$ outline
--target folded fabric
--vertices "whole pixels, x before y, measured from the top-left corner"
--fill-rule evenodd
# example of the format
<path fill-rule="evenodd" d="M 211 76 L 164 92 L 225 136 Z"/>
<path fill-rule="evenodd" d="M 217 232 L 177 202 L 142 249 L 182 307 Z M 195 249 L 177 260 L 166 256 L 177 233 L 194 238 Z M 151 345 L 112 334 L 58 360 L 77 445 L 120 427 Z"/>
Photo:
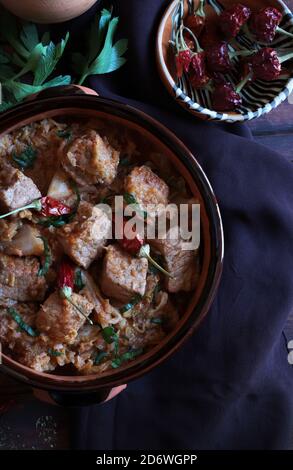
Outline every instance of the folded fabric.
<path fill-rule="evenodd" d="M 163 0 L 123 0 L 115 2 L 115 13 L 119 14 L 121 36 L 129 38 L 128 64 L 110 76 L 90 77 L 88 85 L 98 91 L 100 95 L 128 103 L 152 115 L 174 132 L 193 152 L 209 178 L 219 201 L 225 231 L 225 258 L 223 275 L 219 290 L 210 312 L 200 328 L 178 353 L 154 371 L 129 385 L 126 391 L 107 404 L 72 411 L 72 441 L 75 448 L 88 449 L 284 449 L 289 447 L 293 422 L 293 372 L 288 360 L 287 342 L 282 330 L 293 305 L 292 267 L 293 263 L 293 179 L 292 164 L 276 153 L 254 142 L 247 127 L 243 125 L 230 125 L 201 122 L 179 107 L 166 92 L 158 76 L 155 61 L 155 37 L 159 19 L 169 1 Z M 70 24 L 72 31 L 78 33 L 81 24 L 89 19 L 93 11 Z"/>

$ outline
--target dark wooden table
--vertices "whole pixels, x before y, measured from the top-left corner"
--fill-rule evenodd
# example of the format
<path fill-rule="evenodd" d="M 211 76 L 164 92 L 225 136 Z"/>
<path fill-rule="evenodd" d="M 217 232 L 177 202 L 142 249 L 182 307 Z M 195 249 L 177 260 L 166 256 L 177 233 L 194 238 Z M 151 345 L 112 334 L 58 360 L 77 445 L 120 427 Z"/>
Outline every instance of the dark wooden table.
<path fill-rule="evenodd" d="M 11 448 L 32 448 L 32 441 L 34 447 L 40 449 L 66 448 L 68 446 L 67 417 L 66 412 L 52 406 L 43 404 L 34 399 L 30 388 L 5 376 L 0 371 L 0 449 Z M 287 159 L 293 161 L 293 93 L 286 102 L 266 116 L 250 122 L 249 125 L 257 141 L 279 152 Z M 288 340 L 293 340 L 293 311 L 285 330 Z M 8 412 L 1 416 L 1 403 L 8 402 L 13 399 L 16 403 Z M 20 414 L 24 416 L 25 429 L 20 429 L 15 425 L 16 419 Z M 293 0 L 287 0 L 287 4 L 293 9 Z"/>

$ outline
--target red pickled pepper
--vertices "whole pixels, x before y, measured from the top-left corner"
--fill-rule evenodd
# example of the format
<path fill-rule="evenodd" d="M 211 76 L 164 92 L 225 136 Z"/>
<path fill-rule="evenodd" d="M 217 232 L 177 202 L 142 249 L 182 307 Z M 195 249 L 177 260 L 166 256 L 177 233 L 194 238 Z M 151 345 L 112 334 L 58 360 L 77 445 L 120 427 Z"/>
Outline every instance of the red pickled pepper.
<path fill-rule="evenodd" d="M 186 20 L 185 21 L 185 26 L 189 28 L 194 34 L 195 36 L 199 36 L 203 30 L 206 20 L 204 9 L 205 0 L 200 0 L 198 8 L 191 14 L 187 16 Z"/>
<path fill-rule="evenodd" d="M 273 7 L 265 7 L 257 12 L 253 13 L 249 22 L 249 28 L 253 33 L 256 37 L 258 41 L 260 41 L 268 43 L 272 42 L 277 32 L 288 36 L 293 38 L 293 34 L 279 27 L 283 15 L 279 10 Z"/>
<path fill-rule="evenodd" d="M 234 58 L 238 56 L 249 56 L 253 54 L 253 51 L 242 50 L 236 51 L 229 51 L 227 43 L 223 41 L 219 43 L 210 47 L 205 51 L 206 55 L 206 60 L 209 71 L 213 72 L 226 73 L 230 71 L 233 65 L 231 61 Z"/>
<path fill-rule="evenodd" d="M 244 64 L 244 71 L 247 72 L 241 83 L 242 83 L 242 87 L 247 83 L 252 80 L 261 79 L 259 80 L 270 81 L 280 78 L 279 77 L 282 71 L 282 63 L 288 60 L 293 58 L 293 51 L 285 50 L 283 55 L 277 53 L 277 52 L 274 48 L 266 47 L 259 50 L 248 59 Z"/>
<path fill-rule="evenodd" d="M 201 48 L 197 39 L 193 33 L 189 28 L 183 26 L 182 29 L 186 31 L 193 39 L 195 46 L 195 51 L 191 55 L 191 60 L 189 70 L 189 76 L 191 84 L 195 88 L 201 88 L 206 86 L 210 81 L 210 77 L 207 72 L 206 65 L 206 56 L 205 52 Z"/>
<path fill-rule="evenodd" d="M 242 104 L 242 99 L 238 92 L 231 83 L 227 82 L 221 82 L 216 85 L 212 97 L 213 108 L 217 111 L 232 111 L 238 107 Z"/>
<path fill-rule="evenodd" d="M 248 20 L 251 14 L 250 8 L 239 3 L 234 5 L 229 8 L 225 9 L 219 16 L 219 25 L 222 32 L 228 37 L 236 37 L 242 27 Z"/>

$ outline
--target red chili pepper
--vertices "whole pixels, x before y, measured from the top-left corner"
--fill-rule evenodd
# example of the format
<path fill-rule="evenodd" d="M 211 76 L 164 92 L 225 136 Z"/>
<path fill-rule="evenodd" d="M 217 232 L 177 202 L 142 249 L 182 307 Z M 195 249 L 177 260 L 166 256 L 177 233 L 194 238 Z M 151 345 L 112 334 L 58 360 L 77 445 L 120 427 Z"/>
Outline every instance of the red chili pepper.
<path fill-rule="evenodd" d="M 183 74 L 183 72 L 188 72 L 191 61 L 191 53 L 189 49 L 185 49 L 180 51 L 176 54 L 175 59 L 177 74 L 177 78 L 181 78 Z"/>
<path fill-rule="evenodd" d="M 275 80 L 280 76 L 281 72 L 281 63 L 278 56 L 276 51 L 271 48 L 261 48 L 257 53 L 253 55 L 249 61 L 252 71 L 254 79 L 259 79 L 267 81 Z"/>
<path fill-rule="evenodd" d="M 185 25 L 198 37 L 199 37 L 205 25 L 205 17 L 193 14 L 188 16 L 185 22 Z"/>
<path fill-rule="evenodd" d="M 198 8 L 191 14 L 187 16 L 186 21 L 185 19 L 185 24 L 195 35 L 195 36 L 199 37 L 199 36 L 203 30 L 206 21 L 206 17 L 204 9 L 204 0 L 200 0 Z"/>
<path fill-rule="evenodd" d="M 210 79 L 207 72 L 206 68 L 205 59 L 205 53 L 203 52 L 198 52 L 200 53 L 195 53 L 192 58 L 189 74 L 190 80 L 191 83 L 194 88 L 200 88 L 204 87 L 209 83 Z"/>
<path fill-rule="evenodd" d="M 126 219 L 123 223 L 123 238 L 118 240 L 118 242 L 123 249 L 129 253 L 133 255 L 137 255 L 139 252 L 144 243 L 144 241 L 139 234 L 138 234 L 133 230 L 130 231 L 133 233 L 127 233 L 125 228 L 126 224 Z"/>
<path fill-rule="evenodd" d="M 59 269 L 57 281 L 58 288 L 60 289 L 60 295 L 65 299 L 93 326 L 92 320 L 88 318 L 84 311 L 72 300 L 72 294 L 74 286 L 75 273 L 75 269 L 70 263 L 66 261 L 62 261 Z"/>
<path fill-rule="evenodd" d="M 62 262 L 59 269 L 58 276 L 57 284 L 59 289 L 64 289 L 62 288 L 67 287 L 73 290 L 74 286 L 74 282 L 75 272 L 74 268 L 70 263 L 66 261 L 62 261 Z"/>
<path fill-rule="evenodd" d="M 259 41 L 267 42 L 271 42 L 274 38 L 277 31 L 278 31 L 278 27 L 282 19 L 282 13 L 274 7 L 267 7 L 262 9 L 256 13 L 253 13 L 249 24 L 251 30 Z"/>
<path fill-rule="evenodd" d="M 63 216 L 61 215 L 69 214 L 72 210 L 70 207 L 53 198 L 49 196 L 45 197 L 41 197 L 41 214 L 44 216 Z"/>
<path fill-rule="evenodd" d="M 8 216 L 13 215 L 19 212 L 24 210 L 31 209 L 35 210 L 41 213 L 44 217 L 53 216 L 60 216 L 72 213 L 72 209 L 68 206 L 53 198 L 49 196 L 34 200 L 30 203 L 6 213 L 7 214 L 0 215 L 0 219 L 4 218 Z"/>
<path fill-rule="evenodd" d="M 217 111 L 232 111 L 241 105 L 242 101 L 241 97 L 231 84 L 227 82 L 223 82 L 216 85 L 212 96 L 212 100 L 213 108 Z"/>
<path fill-rule="evenodd" d="M 220 28 L 224 34 L 228 37 L 235 37 L 239 32 L 242 26 L 246 23 L 249 18 L 251 14 L 250 8 L 239 3 L 234 5 L 227 9 L 223 11 L 219 17 L 219 24 Z"/>

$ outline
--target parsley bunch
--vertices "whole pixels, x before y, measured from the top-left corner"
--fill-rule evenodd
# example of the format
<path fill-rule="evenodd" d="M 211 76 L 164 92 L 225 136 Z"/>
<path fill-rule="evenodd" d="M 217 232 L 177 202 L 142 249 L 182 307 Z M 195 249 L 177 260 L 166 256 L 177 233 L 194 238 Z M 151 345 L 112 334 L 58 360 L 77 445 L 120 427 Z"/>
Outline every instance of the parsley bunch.
<path fill-rule="evenodd" d="M 86 54 L 76 52 L 72 54 L 72 67 L 77 76 L 66 75 L 52 76 L 58 63 L 63 55 L 69 41 L 69 32 L 59 43 L 54 44 L 50 38 L 50 33 L 47 32 L 40 37 L 37 28 L 33 23 L 25 22 L 20 23 L 14 16 L 5 10 L 1 10 L 0 19 L 0 36 L 2 45 L 0 47 L 0 79 L 2 86 L 2 104 L 0 104 L 0 112 L 8 109 L 31 94 L 39 92 L 46 88 L 62 85 L 66 85 L 75 82 L 81 85 L 89 75 L 109 73 L 121 67 L 127 61 L 123 56 L 127 49 L 127 40 L 121 39 L 114 43 L 114 37 L 118 23 L 118 18 L 112 18 L 112 12 L 104 8 L 91 25 L 86 38 Z"/>

